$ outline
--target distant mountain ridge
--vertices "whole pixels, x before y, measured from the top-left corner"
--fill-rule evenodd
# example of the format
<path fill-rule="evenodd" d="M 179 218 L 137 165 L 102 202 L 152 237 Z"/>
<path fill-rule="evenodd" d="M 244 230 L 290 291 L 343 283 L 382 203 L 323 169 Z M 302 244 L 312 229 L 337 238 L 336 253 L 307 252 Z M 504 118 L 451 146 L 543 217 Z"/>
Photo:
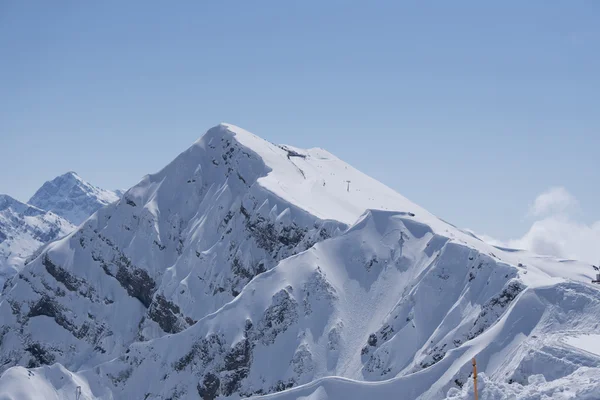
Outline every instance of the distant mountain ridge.
<path fill-rule="evenodd" d="M 18 271 L 28 257 L 44 244 L 63 236 L 75 229 L 73 224 L 51 212 L 21 202 L 7 195 L 0 195 L 0 288 L 4 281 Z"/>
<path fill-rule="evenodd" d="M 44 210 L 50 211 L 66 219 L 75 225 L 78 225 L 100 208 L 116 201 L 121 197 L 122 192 L 102 189 L 87 182 L 74 172 L 71 171 L 57 177 L 50 181 L 45 182 L 41 188 L 29 199 L 28 203 Z"/>
<path fill-rule="evenodd" d="M 73 231 L 77 225 L 103 206 L 119 199 L 122 192 L 101 189 L 85 181 L 74 172 L 68 172 L 44 184 L 33 196 L 28 203 L 24 203 L 8 195 L 0 194 L 0 288 L 5 280 L 16 273 L 23 265 L 40 247 Z"/>

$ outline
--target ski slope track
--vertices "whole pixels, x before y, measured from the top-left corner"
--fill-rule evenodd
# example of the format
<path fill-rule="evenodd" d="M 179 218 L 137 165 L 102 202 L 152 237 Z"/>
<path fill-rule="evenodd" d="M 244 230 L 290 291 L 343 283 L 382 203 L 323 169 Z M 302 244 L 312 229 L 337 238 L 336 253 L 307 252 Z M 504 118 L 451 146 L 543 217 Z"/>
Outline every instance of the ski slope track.
<path fill-rule="evenodd" d="M 5 285 L 0 302 L 0 340 L 0 399 L 75 399 L 77 386 L 83 399 L 208 399 L 227 398 L 310 399 L 472 399 L 471 358 L 478 358 L 481 399 L 595 399 L 600 398 L 600 356 L 593 342 L 599 329 L 600 290 L 590 283 L 594 270 L 591 265 L 494 247 L 447 223 L 321 149 L 302 149 L 271 144 L 233 125 L 222 124 L 210 130 L 162 170 L 146 177 L 116 202 L 100 209 L 69 235 L 51 243 Z"/>

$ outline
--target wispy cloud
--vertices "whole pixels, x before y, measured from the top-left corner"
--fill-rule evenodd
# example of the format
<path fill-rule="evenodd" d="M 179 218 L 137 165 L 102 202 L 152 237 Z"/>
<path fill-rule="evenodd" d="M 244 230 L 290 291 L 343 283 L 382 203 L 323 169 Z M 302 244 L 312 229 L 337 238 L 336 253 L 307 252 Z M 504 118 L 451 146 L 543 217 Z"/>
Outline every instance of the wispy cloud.
<path fill-rule="evenodd" d="M 600 261 L 600 221 L 589 224 L 576 221 L 575 216 L 580 213 L 579 201 L 563 187 L 552 188 L 538 196 L 531 205 L 528 214 L 535 219 L 531 227 L 523 237 L 502 242 L 486 235 L 477 235 L 483 240 L 495 245 L 502 245 L 508 247 L 525 249 L 539 254 L 556 256 L 562 258 L 575 259 L 596 264 Z"/>
<path fill-rule="evenodd" d="M 530 207 L 529 214 L 535 217 L 542 217 L 550 215 L 554 215 L 574 212 L 579 210 L 579 204 L 576 198 L 569 193 L 564 187 L 554 187 L 537 196 L 533 203 Z"/>

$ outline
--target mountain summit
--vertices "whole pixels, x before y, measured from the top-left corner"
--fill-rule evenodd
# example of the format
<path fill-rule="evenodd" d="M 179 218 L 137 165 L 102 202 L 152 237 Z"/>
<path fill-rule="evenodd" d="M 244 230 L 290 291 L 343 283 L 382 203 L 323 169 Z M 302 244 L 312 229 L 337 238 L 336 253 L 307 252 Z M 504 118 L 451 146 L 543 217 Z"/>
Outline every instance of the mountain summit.
<path fill-rule="evenodd" d="M 74 172 L 68 172 L 44 184 L 31 198 L 28 203 L 42 209 L 50 211 L 66 219 L 72 223 L 78 225 L 100 208 L 116 201 L 120 198 L 120 193 L 99 188 L 85 181 Z"/>
<path fill-rule="evenodd" d="M 506 393 L 551 395 L 563 392 L 564 382 L 575 383 L 574 398 L 599 392 L 600 357 L 590 344 L 596 338 L 600 311 L 600 289 L 589 283 L 595 270 L 590 265 L 494 247 L 447 223 L 324 150 L 275 145 L 233 125 L 222 124 L 210 130 L 162 170 L 145 177 L 118 200 L 101 209 L 69 235 L 49 244 L 6 285 L 0 300 L 0 371 L 0 391 L 12 398 L 73 398 L 76 388 L 88 399 L 205 399 L 249 397 L 327 399 L 389 398 L 424 399 L 461 399 L 469 397 L 471 359 L 476 356 L 483 388 L 501 388 Z"/>

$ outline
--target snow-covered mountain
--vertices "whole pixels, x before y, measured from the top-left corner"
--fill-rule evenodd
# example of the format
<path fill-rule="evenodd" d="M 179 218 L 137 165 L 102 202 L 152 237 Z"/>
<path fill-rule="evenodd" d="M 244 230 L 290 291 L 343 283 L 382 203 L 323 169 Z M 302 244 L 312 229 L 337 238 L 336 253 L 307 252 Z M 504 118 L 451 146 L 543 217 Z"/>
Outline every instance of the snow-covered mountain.
<path fill-rule="evenodd" d="M 0 194 L 0 288 L 4 283 L 4 281 L 18 271 L 28 257 L 44 244 L 63 236 L 76 228 L 70 222 L 52 213 L 21 202 L 9 196 Z"/>
<path fill-rule="evenodd" d="M 476 356 L 481 374 L 481 389 L 500 400 L 505 393 L 562 395 L 581 399 L 600 391 L 599 356 L 593 345 L 600 314 L 600 289 L 589 283 L 595 270 L 590 265 L 494 247 L 447 223 L 321 149 L 306 150 L 271 144 L 233 125 L 217 125 L 160 172 L 147 176 L 118 201 L 100 210 L 73 233 L 50 244 L 6 285 L 0 305 L 0 369 L 6 370 L 0 379 L 0 398 L 36 398 L 41 392 L 48 398 L 74 398 L 79 385 L 83 398 L 120 399 L 205 399 L 259 396 L 288 399 L 402 398 L 413 399 L 469 398 L 471 358 Z M 563 389 L 569 383 L 582 384 L 570 392 Z"/>
<path fill-rule="evenodd" d="M 44 183 L 42 187 L 32 196 L 28 203 L 41 209 L 50 211 L 66 219 L 75 225 L 78 225 L 100 208 L 116 201 L 121 197 L 122 192 L 118 191 L 111 191 L 99 188 L 85 181 L 74 172 L 68 172 L 50 181 Z"/>
<path fill-rule="evenodd" d="M 41 246 L 73 231 L 77 225 L 88 217 L 101 207 L 117 200 L 122 195 L 122 191 L 109 191 L 98 188 L 84 181 L 72 171 L 45 183 L 26 204 L 6 195 L 0 195 L 0 288 L 5 280 L 17 272 L 23 265 L 27 258 L 31 257 Z"/>

